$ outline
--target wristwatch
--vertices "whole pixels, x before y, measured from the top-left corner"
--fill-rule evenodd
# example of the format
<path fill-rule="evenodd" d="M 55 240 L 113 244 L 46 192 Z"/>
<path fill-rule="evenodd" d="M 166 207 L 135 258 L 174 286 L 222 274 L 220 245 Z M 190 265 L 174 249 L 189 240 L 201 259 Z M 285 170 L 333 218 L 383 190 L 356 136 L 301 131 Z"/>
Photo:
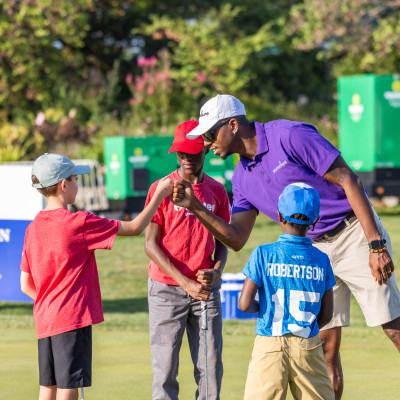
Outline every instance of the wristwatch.
<path fill-rule="evenodd" d="M 385 247 L 386 240 L 382 239 L 384 240 L 375 240 L 371 241 L 368 245 L 371 250 L 378 250 L 383 248 L 384 247 Z"/>

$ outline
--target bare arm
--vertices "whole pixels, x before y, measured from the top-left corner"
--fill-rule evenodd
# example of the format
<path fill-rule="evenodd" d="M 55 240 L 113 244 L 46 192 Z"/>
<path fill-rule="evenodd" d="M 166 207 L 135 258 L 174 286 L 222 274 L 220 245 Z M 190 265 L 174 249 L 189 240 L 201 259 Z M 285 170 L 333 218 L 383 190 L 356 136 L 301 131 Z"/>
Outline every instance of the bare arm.
<path fill-rule="evenodd" d="M 250 278 L 246 277 L 239 300 L 238 305 L 239 309 L 247 313 L 257 313 L 259 310 L 259 302 L 256 301 L 255 298 L 258 288 L 258 287 Z"/>
<path fill-rule="evenodd" d="M 369 202 L 362 183 L 358 176 L 352 171 L 341 156 L 339 155 L 324 176 L 324 178 L 337 185 L 342 187 L 350 204 L 362 227 L 368 242 L 381 239 L 374 217 L 372 208 Z M 370 253 L 369 257 L 369 261 L 371 272 L 375 279 L 381 284 L 386 282 L 394 268 L 391 258 L 387 251 L 380 253 Z M 388 274 L 387 270 L 391 271 Z"/>
<path fill-rule="evenodd" d="M 36 288 L 33 281 L 32 276 L 32 275 L 23 271 L 21 271 L 20 281 L 21 287 L 21 291 L 34 300 L 36 300 L 37 295 Z"/>
<path fill-rule="evenodd" d="M 166 274 L 173 279 L 190 295 L 194 298 L 200 300 L 208 300 L 210 293 L 210 287 L 194 281 L 183 274 L 177 269 L 159 245 L 159 225 L 155 223 L 151 222 L 146 229 L 145 236 L 145 251 L 151 260 L 156 263 L 159 268 Z"/>
<path fill-rule="evenodd" d="M 214 283 L 221 279 L 222 273 L 227 260 L 228 251 L 227 247 L 217 240 L 216 241 L 214 256 L 214 265 L 212 269 L 208 269 L 200 270 L 197 274 L 197 278 L 199 282 L 205 285 L 210 286 Z"/>
<path fill-rule="evenodd" d="M 119 229 L 117 235 L 122 236 L 136 236 L 140 234 L 148 225 L 153 217 L 155 213 L 162 201 L 165 197 L 171 195 L 173 186 L 172 182 L 168 177 L 158 183 L 155 193 L 151 200 L 142 212 L 134 219 L 128 222 L 126 221 L 121 221 Z"/>
<path fill-rule="evenodd" d="M 246 244 L 254 225 L 257 215 L 256 209 L 236 213 L 232 215 L 230 223 L 228 223 L 221 218 L 215 215 L 210 211 L 197 199 L 189 182 L 181 180 L 175 182 L 172 199 L 174 203 L 190 210 L 216 239 L 235 251 L 239 251 Z"/>
<path fill-rule="evenodd" d="M 321 301 L 321 308 L 319 313 L 317 317 L 317 322 L 320 329 L 324 326 L 331 321 L 333 314 L 333 290 L 332 288 L 325 292 Z"/>

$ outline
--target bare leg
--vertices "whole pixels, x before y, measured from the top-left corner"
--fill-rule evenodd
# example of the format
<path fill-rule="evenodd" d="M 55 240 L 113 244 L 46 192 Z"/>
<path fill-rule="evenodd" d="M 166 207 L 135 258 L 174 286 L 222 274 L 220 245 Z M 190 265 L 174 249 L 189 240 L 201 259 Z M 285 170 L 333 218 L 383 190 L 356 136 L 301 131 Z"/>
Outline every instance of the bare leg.
<path fill-rule="evenodd" d="M 57 400 L 78 400 L 79 395 L 77 387 L 76 389 L 57 389 Z"/>
<path fill-rule="evenodd" d="M 40 400 L 56 400 L 56 396 L 57 388 L 56 386 L 40 386 L 39 399 Z"/>
<path fill-rule="evenodd" d="M 323 346 L 324 355 L 332 385 L 335 395 L 335 400 L 340 400 L 343 392 L 343 375 L 339 351 L 340 347 L 341 339 L 341 326 L 321 331 L 319 333 L 320 338 L 324 341 Z"/>
<path fill-rule="evenodd" d="M 391 339 L 393 343 L 396 347 L 399 352 L 400 352 L 400 317 L 392 321 L 382 325 L 382 327 L 386 335 Z"/>

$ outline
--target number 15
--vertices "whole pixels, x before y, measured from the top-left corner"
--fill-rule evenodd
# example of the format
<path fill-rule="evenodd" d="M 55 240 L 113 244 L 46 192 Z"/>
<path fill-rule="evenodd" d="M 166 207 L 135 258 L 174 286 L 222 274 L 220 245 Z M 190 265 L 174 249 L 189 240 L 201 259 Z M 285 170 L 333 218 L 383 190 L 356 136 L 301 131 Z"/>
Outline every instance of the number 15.
<path fill-rule="evenodd" d="M 296 321 L 309 323 L 310 326 L 315 319 L 316 319 L 316 315 L 311 312 L 300 310 L 300 302 L 306 302 L 317 303 L 320 299 L 320 294 L 315 292 L 308 292 L 296 290 L 290 290 L 289 295 L 289 313 Z M 276 293 L 272 297 L 275 307 L 275 311 L 272 326 L 272 336 L 282 336 L 282 328 L 284 313 L 285 289 L 278 289 Z M 309 326 L 303 327 L 296 324 L 289 324 L 288 328 L 292 333 L 305 338 L 309 337 L 311 330 Z"/>

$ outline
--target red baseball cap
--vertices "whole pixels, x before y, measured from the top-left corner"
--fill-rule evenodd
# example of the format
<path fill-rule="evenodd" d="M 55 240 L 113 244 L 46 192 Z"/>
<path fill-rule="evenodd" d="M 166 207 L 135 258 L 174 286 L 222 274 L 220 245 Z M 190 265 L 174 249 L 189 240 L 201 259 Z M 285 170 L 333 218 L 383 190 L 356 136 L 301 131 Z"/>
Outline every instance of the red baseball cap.
<path fill-rule="evenodd" d="M 193 140 L 190 140 L 186 137 L 189 132 L 199 125 L 199 122 L 194 120 L 190 120 L 184 122 L 177 126 L 175 131 L 173 143 L 168 153 L 177 152 L 177 151 L 192 154 L 196 154 L 200 153 L 204 146 L 204 142 L 202 137 L 200 136 Z"/>

